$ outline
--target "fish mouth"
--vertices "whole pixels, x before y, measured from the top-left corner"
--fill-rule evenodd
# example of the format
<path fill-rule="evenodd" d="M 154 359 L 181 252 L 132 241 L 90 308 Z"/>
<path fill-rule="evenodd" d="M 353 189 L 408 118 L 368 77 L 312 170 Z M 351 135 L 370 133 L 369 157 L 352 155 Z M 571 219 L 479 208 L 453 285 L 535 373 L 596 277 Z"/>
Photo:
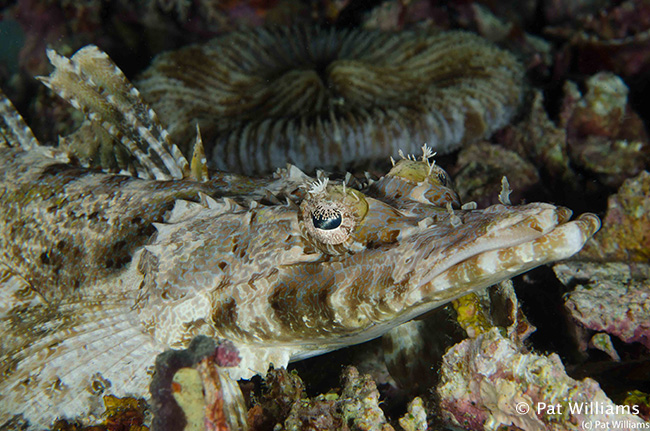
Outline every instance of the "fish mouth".
<path fill-rule="evenodd" d="M 377 289 L 368 295 L 366 304 L 352 306 L 346 297 L 347 289 L 342 288 L 335 302 L 348 304 L 336 310 L 336 321 L 347 328 L 335 338 L 319 336 L 313 339 L 302 341 L 301 348 L 292 353 L 291 360 L 297 360 L 381 336 L 392 328 L 445 304 L 457 298 L 513 277 L 537 266 L 554 261 L 568 258 L 579 251 L 587 240 L 600 228 L 600 220 L 594 214 L 584 214 L 571 222 L 571 210 L 547 204 L 530 204 L 519 207 L 496 207 L 464 214 L 463 222 L 469 230 L 462 232 L 456 232 L 451 243 L 444 243 L 449 226 L 442 224 L 425 228 L 411 240 L 420 243 L 427 237 L 427 229 L 433 230 L 427 238 L 437 242 L 433 249 L 422 249 L 419 254 L 394 254 L 390 256 L 394 271 L 402 271 L 410 285 L 406 291 L 400 291 L 404 284 L 397 283 L 393 286 L 368 286 L 368 290 Z M 492 223 L 478 237 L 469 233 L 474 228 L 484 226 L 488 222 Z M 415 266 L 405 267 L 404 261 L 419 259 Z M 423 272 L 427 265 L 432 266 L 428 272 Z M 430 257 L 422 258 L 428 252 Z"/>
<path fill-rule="evenodd" d="M 450 260 L 443 266 L 425 275 L 411 292 L 406 302 L 420 307 L 431 308 L 432 303 L 444 303 L 466 294 L 492 285 L 547 263 L 566 259 L 579 252 L 587 241 L 598 231 L 601 225 L 600 219 L 594 214 L 586 213 L 571 221 L 571 212 L 568 208 L 548 206 L 541 211 L 518 222 L 487 233 L 474 247 L 469 247 L 463 255 Z"/>
<path fill-rule="evenodd" d="M 389 285 L 368 286 L 363 292 L 366 304 L 360 304 L 358 298 L 349 299 L 347 284 L 330 296 L 331 303 L 348 304 L 336 310 L 336 321 L 345 328 L 346 335 L 334 342 L 328 340 L 326 349 L 332 350 L 334 345 L 353 344 L 380 336 L 392 328 L 467 294 L 490 286 L 546 263 L 568 258 L 579 251 L 585 243 L 600 227 L 600 220 L 594 214 L 584 214 L 570 222 L 571 210 L 547 204 L 536 203 L 515 207 L 495 206 L 482 210 L 456 213 L 462 223 L 440 221 L 427 227 L 423 226 L 420 231 L 404 240 L 404 248 L 391 250 L 392 254 L 383 258 L 391 262 L 393 283 Z"/>

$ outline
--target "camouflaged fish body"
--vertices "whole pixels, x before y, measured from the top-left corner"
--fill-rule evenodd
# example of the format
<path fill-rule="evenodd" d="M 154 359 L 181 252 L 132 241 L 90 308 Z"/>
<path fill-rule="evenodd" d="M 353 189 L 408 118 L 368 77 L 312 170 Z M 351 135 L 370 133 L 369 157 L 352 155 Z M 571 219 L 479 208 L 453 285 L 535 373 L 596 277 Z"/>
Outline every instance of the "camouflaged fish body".
<path fill-rule="evenodd" d="M 166 348 L 186 348 L 192 338 L 200 334 L 232 340 L 243 359 L 239 366 L 228 370 L 232 378 L 246 378 L 275 366 L 377 337 L 396 326 L 460 296 L 545 263 L 573 255 L 600 226 L 597 217 L 588 214 L 570 222 L 568 209 L 540 203 L 519 206 L 497 205 L 484 209 L 463 209 L 443 170 L 431 163 L 426 149 L 421 159 L 401 159 L 385 177 L 362 190 L 323 179 L 314 181 L 292 166 L 266 181 L 223 175 L 208 179 L 195 174 L 204 170 L 188 164 L 161 130 L 153 134 L 155 116 L 143 103 L 135 114 L 114 101 L 128 92 L 139 105 L 137 93 L 125 80 L 109 78 L 114 66 L 103 60 L 90 65 L 83 63 L 84 55 L 105 59 L 95 48 L 86 48 L 69 61 L 51 54 L 57 67 L 46 83 L 73 103 L 138 161 L 131 166 L 140 178 L 83 167 L 65 150 L 37 146 L 8 104 L 2 104 L 4 147 L 0 149 L 0 218 L 3 223 L 0 233 L 0 350 L 0 425 L 9 420 L 28 420 L 35 429 L 49 426 L 55 418 L 102 414 L 102 395 L 146 397 L 155 356 Z M 59 81 L 56 73 L 78 74 L 85 86 L 79 91 L 73 80 Z M 108 79 L 113 85 L 107 93 L 102 81 Z"/>

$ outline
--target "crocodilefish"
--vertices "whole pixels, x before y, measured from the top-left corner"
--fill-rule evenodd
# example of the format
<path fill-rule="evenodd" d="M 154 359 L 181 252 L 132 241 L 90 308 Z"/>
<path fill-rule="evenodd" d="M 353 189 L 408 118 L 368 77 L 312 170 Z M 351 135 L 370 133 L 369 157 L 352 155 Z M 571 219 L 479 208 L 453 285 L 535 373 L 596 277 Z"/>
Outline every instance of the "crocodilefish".
<path fill-rule="evenodd" d="M 571 210 L 542 202 L 513 206 L 507 202 L 481 209 L 461 204 L 447 173 L 432 161 L 430 149 L 424 147 L 422 156 L 404 156 L 379 180 L 355 186 L 354 182 L 312 178 L 291 165 L 269 178 L 252 178 L 207 170 L 199 133 L 191 162 L 186 160 L 138 92 L 104 53 L 89 45 L 69 59 L 49 51 L 55 71 L 40 80 L 84 114 L 87 146 L 111 141 L 114 147 L 103 161 L 84 159 L 62 138 L 58 146 L 41 146 L 6 97 L 0 104 L 0 222 L 0 423 L 29 423 L 30 430 L 48 428 L 57 417 L 99 417 L 103 411 L 102 395 L 147 397 L 156 355 L 168 349 L 183 349 L 198 335 L 231 341 L 240 354 L 240 365 L 224 369 L 231 379 L 245 379 L 274 367 L 378 337 L 395 327 L 459 297 L 539 266 L 574 255 L 601 225 L 596 215 L 584 214 L 570 222 Z"/>

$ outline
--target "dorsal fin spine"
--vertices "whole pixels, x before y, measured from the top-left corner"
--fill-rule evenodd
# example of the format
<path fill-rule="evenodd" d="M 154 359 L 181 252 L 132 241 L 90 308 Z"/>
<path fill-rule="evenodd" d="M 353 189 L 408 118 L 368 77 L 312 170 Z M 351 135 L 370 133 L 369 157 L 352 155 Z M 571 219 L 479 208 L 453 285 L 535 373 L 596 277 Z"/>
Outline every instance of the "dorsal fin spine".
<path fill-rule="evenodd" d="M 132 86 L 121 71 L 106 54 L 92 44 L 81 49 L 69 59 L 59 55 L 52 50 L 48 50 L 48 56 L 55 69 L 49 76 L 38 78 L 46 85 L 84 114 L 89 120 L 98 123 L 120 144 L 124 146 L 137 160 L 142 166 L 146 177 L 161 180 L 181 179 L 189 176 L 189 164 L 160 122 L 156 114 L 143 100 L 138 90 Z"/>

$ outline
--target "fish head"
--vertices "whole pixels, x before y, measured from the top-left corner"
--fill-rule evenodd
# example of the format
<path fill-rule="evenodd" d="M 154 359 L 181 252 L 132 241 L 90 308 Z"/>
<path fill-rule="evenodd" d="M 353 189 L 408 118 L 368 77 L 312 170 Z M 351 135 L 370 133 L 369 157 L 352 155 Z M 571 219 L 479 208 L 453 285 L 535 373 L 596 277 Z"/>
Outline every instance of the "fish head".
<path fill-rule="evenodd" d="M 378 337 L 396 326 L 463 295 L 505 280 L 539 265 L 566 258 L 579 251 L 601 225 L 597 217 L 588 213 L 571 222 L 571 210 L 542 202 L 516 206 L 500 204 L 481 209 L 462 206 L 446 172 L 424 160 L 409 160 L 396 164 L 389 174 L 363 190 L 326 180 L 315 181 L 286 204 L 242 206 L 228 200 L 212 200 L 206 204 L 186 204 L 178 208 L 148 247 L 150 264 L 141 266 L 157 311 L 148 315 L 157 320 L 153 326 L 171 345 L 183 344 L 199 333 L 267 349 L 288 348 L 295 360 Z"/>

